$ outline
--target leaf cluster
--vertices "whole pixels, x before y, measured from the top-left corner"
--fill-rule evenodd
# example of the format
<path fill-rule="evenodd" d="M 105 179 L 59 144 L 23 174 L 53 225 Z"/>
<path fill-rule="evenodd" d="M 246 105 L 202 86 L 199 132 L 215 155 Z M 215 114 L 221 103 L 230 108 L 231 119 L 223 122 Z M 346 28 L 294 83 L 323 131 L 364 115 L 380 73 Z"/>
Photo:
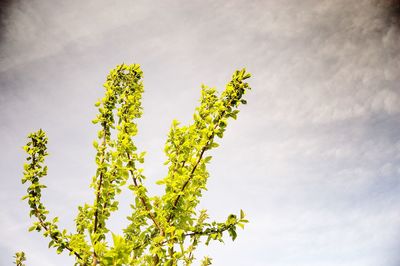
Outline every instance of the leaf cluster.
<path fill-rule="evenodd" d="M 25 266 L 24 262 L 26 261 L 26 257 L 24 252 L 22 251 L 20 252 L 16 252 L 14 257 L 15 259 L 14 265 L 15 263 L 16 265 L 17 266 Z"/>
<path fill-rule="evenodd" d="M 45 187 L 40 181 L 48 173 L 43 161 L 47 155 L 47 137 L 43 129 L 28 135 L 29 141 L 24 148 L 28 155 L 21 183 L 28 183 L 27 194 L 22 198 L 28 201 L 31 216 L 37 218 L 29 230 L 41 231 L 49 240 L 49 247 L 55 247 L 58 253 L 66 251 L 76 259 L 76 265 L 191 265 L 195 259 L 194 253 L 199 244 L 203 242 L 208 245 L 210 241 L 223 241 L 225 233 L 234 241 L 237 236 L 237 228 L 247 223 L 244 213 L 241 209 L 239 215 L 231 214 L 222 222 L 210 221 L 206 210 L 198 210 L 197 206 L 204 191 L 209 177 L 207 165 L 213 158 L 207 153 L 218 146 L 217 139 L 222 138 L 230 118 L 236 119 L 241 104 L 247 104 L 243 97 L 250 88 L 246 80 L 251 76 L 244 70 L 236 71 L 222 93 L 218 95 L 217 90 L 203 85 L 199 105 L 195 110 L 192 124 L 184 126 L 177 121 L 173 121 L 164 149 L 167 159 L 165 164 L 168 168 L 168 174 L 156 183 L 165 187 L 165 193 L 161 196 L 150 196 L 144 183 L 145 179 L 141 165 L 144 161 L 145 152 L 139 152 L 133 138 L 138 132 L 136 120 L 142 116 L 141 98 L 144 90 L 142 81 L 143 73 L 137 64 L 130 65 L 122 64 L 111 70 L 104 85 L 105 95 L 95 105 L 98 109 L 98 114 L 92 123 L 100 125 L 97 138 L 93 143 L 96 153 L 95 160 L 97 168 L 91 184 L 94 191 L 94 200 L 92 204 L 86 203 L 78 207 L 78 213 L 75 219 L 76 231 L 72 233 L 59 229 L 57 217 L 51 218 L 41 199 L 42 191 Z M 122 235 L 111 232 L 107 225 L 108 218 L 118 209 L 119 201 L 115 198 L 125 186 L 131 191 L 135 199 L 131 205 L 132 212 L 127 218 L 127 224 Z M 24 253 L 16 253 L 17 265 L 21 265 L 25 257 Z M 200 265 L 211 265 L 211 259 L 205 256 Z"/>

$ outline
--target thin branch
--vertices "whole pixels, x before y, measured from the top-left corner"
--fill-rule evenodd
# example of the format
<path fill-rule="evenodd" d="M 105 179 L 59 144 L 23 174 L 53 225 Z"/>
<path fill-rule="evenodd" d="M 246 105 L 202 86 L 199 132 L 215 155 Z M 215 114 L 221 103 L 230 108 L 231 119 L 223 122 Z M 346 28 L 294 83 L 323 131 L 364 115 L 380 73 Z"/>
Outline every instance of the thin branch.
<path fill-rule="evenodd" d="M 70 242 L 66 241 L 63 243 L 63 241 L 59 239 L 57 235 L 52 235 L 51 230 L 46 226 L 45 222 L 42 218 L 36 202 L 35 202 L 33 206 L 33 208 L 35 215 L 37 218 L 39 222 L 39 223 L 44 230 L 49 232 L 49 235 L 51 239 L 52 239 L 59 244 L 64 244 L 66 249 L 73 253 L 77 258 L 81 260 L 82 258 L 79 253 L 78 253 L 75 251 L 70 247 L 69 248 L 69 243 Z M 32 164 L 30 165 L 35 165 L 36 163 L 36 156 L 34 155 L 32 155 Z M 37 144 L 36 143 L 35 139 L 32 139 L 33 145 Z"/>
<path fill-rule="evenodd" d="M 99 178 L 99 184 L 97 188 L 96 203 L 95 207 L 94 222 L 94 231 L 92 232 L 96 233 L 98 226 L 98 204 L 101 194 L 101 190 L 103 178 L 103 172 L 101 172 Z M 104 123 L 103 128 L 103 134 L 104 132 L 102 143 L 101 145 L 103 150 L 101 156 L 100 165 L 104 164 L 105 156 L 106 146 L 105 148 L 106 142 L 106 126 Z"/>
<path fill-rule="evenodd" d="M 211 139 L 211 136 L 209 140 L 208 140 L 206 145 L 202 149 L 197 161 L 190 174 L 188 179 L 185 182 L 180 191 L 183 192 L 186 187 L 191 179 L 193 178 L 195 170 L 196 170 L 203 156 L 205 151 L 206 151 L 207 147 L 208 146 Z M 173 206 L 173 208 L 174 210 L 177 206 L 178 202 L 181 197 L 181 194 L 179 194 L 177 198 L 175 200 Z M 172 220 L 171 215 L 170 218 L 168 219 L 168 223 L 169 222 L 171 218 Z M 214 135 L 213 133 L 212 137 Z"/>
<path fill-rule="evenodd" d="M 51 234 L 51 230 L 47 227 L 44 221 L 40 216 L 39 213 L 39 209 L 38 211 L 37 207 L 35 203 L 35 215 L 38 219 L 40 224 L 45 231 L 48 231 L 51 239 L 52 239 L 58 243 L 63 244 L 63 242 L 56 236 L 54 236 Z M 66 245 L 65 248 L 74 254 L 77 258 L 81 260 L 83 258 L 78 253 L 71 248 L 69 246 L 69 242 L 65 241 L 64 244 Z"/>
<path fill-rule="evenodd" d="M 145 199 L 141 196 L 139 196 L 139 198 L 144 206 L 146 211 L 147 211 L 150 218 L 158 229 L 160 230 L 161 235 L 165 235 L 164 234 L 163 230 L 160 225 L 157 221 L 155 217 L 151 211 Z M 134 173 L 132 169 L 129 170 L 129 171 L 131 174 L 133 182 L 135 187 L 139 187 L 139 185 L 137 181 L 137 179 L 134 175 Z M 127 156 L 129 160 L 131 160 L 130 156 L 127 152 Z"/>
<path fill-rule="evenodd" d="M 211 143 L 215 135 L 214 132 L 217 127 L 218 127 L 221 121 L 221 120 L 225 113 L 225 111 L 222 111 L 218 121 L 214 127 L 213 133 L 211 135 L 207 141 L 206 145 L 203 147 L 199 155 L 198 159 L 191 172 L 188 179 L 185 182 L 180 191 L 181 192 L 183 192 L 190 181 L 193 178 L 195 170 L 196 170 L 204 154 L 208 147 Z M 179 201 L 180 197 L 181 199 L 181 194 L 179 194 L 175 200 L 173 206 L 172 210 L 175 210 Z M 173 216 L 172 212 L 169 216 L 169 217 L 167 220 L 168 223 L 172 220 Z"/>
<path fill-rule="evenodd" d="M 215 233 L 221 233 L 226 231 L 236 225 L 236 224 L 237 223 L 226 226 L 226 225 L 222 228 L 220 230 L 216 228 L 209 228 L 203 231 L 195 231 L 183 234 L 182 236 L 186 237 L 189 236 L 204 236 L 209 235 Z M 167 239 L 157 244 L 156 246 L 161 246 L 169 242 L 169 241 L 173 241 L 173 239 Z M 135 250 L 140 248 L 144 246 L 146 244 L 142 244 L 134 247 L 132 250 Z"/>
<path fill-rule="evenodd" d="M 95 204 L 94 224 L 94 227 L 93 232 L 96 233 L 98 228 L 98 218 L 99 212 L 98 203 L 100 199 L 103 179 L 103 172 L 101 172 L 99 178 L 99 184 L 97 188 L 97 192 Z M 103 150 L 101 156 L 100 164 L 101 166 L 104 162 L 105 158 L 106 146 L 106 123 L 104 123 L 103 126 L 103 138 L 102 143 L 101 145 Z M 93 251 L 93 261 L 92 265 L 97 265 L 97 255 L 95 251 Z"/>

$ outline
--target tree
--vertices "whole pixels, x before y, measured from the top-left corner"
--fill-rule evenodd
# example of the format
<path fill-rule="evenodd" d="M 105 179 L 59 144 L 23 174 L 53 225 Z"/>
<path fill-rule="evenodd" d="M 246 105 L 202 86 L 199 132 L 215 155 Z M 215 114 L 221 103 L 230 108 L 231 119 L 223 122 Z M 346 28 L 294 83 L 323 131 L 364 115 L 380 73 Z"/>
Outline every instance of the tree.
<path fill-rule="evenodd" d="M 163 196 L 150 197 L 144 183 L 145 177 L 140 165 L 144 160 L 145 153 L 138 151 L 133 139 L 138 130 L 135 122 L 142 114 L 141 99 L 143 91 L 142 76 L 143 74 L 138 64 L 129 65 L 121 64 L 111 71 L 104 85 L 106 95 L 95 104 L 100 112 L 92 123 L 100 125 L 97 140 L 92 143 L 97 152 L 96 157 L 97 170 L 91 184 L 94 191 L 94 203 L 79 206 L 76 220 L 76 232 L 70 233 L 58 227 L 58 218 L 49 219 L 49 213 L 41 199 L 42 191 L 45 187 L 40 181 L 48 173 L 43 161 L 47 155 L 46 145 L 48 140 L 45 132 L 41 129 L 29 135 L 29 141 L 23 149 L 28 153 L 27 162 L 24 166 L 24 176 L 21 183 L 28 183 L 27 195 L 22 198 L 27 200 L 30 208 L 30 216 L 34 216 L 36 220 L 28 230 L 42 232 L 49 240 L 49 247 L 55 247 L 58 253 L 66 251 L 77 260 L 75 265 L 191 265 L 195 259 L 194 254 L 196 247 L 204 240 L 206 245 L 213 240 L 223 241 L 223 236 L 227 233 L 234 241 L 237 235 L 237 227 L 243 227 L 247 222 L 241 209 L 239 215 L 230 214 L 223 222 L 210 221 L 206 210 L 197 210 L 197 206 L 209 176 L 206 166 L 212 158 L 207 153 L 218 146 L 216 138 L 222 138 L 229 118 L 237 118 L 239 104 L 247 104 L 242 95 L 251 88 L 245 80 L 251 76 L 244 70 L 236 71 L 220 96 L 214 88 L 202 86 L 200 104 L 195 111 L 192 124 L 182 127 L 178 121 L 173 121 L 165 146 L 165 153 L 167 157 L 168 175 L 156 183 L 165 187 L 165 192 Z M 114 234 L 107 228 L 107 220 L 118 207 L 116 196 L 125 185 L 133 192 L 134 201 L 131 205 L 132 212 L 127 218 L 128 224 L 123 231 L 123 235 Z M 26 255 L 17 252 L 16 257 L 21 265 Z M 201 265 L 211 265 L 211 259 L 207 257 L 202 260 Z M 106 241 L 111 237 L 112 244 Z"/>

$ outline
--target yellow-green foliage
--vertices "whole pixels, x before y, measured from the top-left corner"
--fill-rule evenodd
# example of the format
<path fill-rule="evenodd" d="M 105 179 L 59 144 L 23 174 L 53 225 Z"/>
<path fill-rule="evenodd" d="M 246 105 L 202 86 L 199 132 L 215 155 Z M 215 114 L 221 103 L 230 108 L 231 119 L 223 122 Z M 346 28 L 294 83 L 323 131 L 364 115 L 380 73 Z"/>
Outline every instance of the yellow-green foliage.
<path fill-rule="evenodd" d="M 46 152 L 47 137 L 42 129 L 29 135 L 30 140 L 24 148 L 29 155 L 24 166 L 24 176 L 21 182 L 29 184 L 26 197 L 30 208 L 30 216 L 36 217 L 36 221 L 29 230 L 41 231 L 45 237 L 49 238 L 49 247 L 55 247 L 58 253 L 65 251 L 76 258 L 76 265 L 191 265 L 194 260 L 194 251 L 203 240 L 206 245 L 213 240 L 222 241 L 225 232 L 235 241 L 237 227 L 243 227 L 246 221 L 242 210 L 238 215 L 230 214 L 224 222 L 210 222 L 206 210 L 196 210 L 209 176 L 206 166 L 212 158 L 207 153 L 218 146 L 216 138 L 222 138 L 229 118 L 236 118 L 239 105 L 247 103 L 242 97 L 249 88 L 245 80 L 251 76 L 244 70 L 236 71 L 220 96 L 215 89 L 203 86 L 201 92 L 200 104 L 195 111 L 192 124 L 182 127 L 178 121 L 173 121 L 164 149 L 167 157 L 168 175 L 156 183 L 165 187 L 165 192 L 163 196 L 150 197 L 144 183 L 145 177 L 140 165 L 144 160 L 145 153 L 139 153 L 133 139 L 137 132 L 137 125 L 134 119 L 140 118 L 142 113 L 141 100 L 143 89 L 142 78 L 143 74 L 138 64 L 130 65 L 121 64 L 111 71 L 104 85 L 106 95 L 96 103 L 99 113 L 92 123 L 100 125 L 97 140 L 92 143 L 97 152 L 96 159 L 97 169 L 91 185 L 94 190 L 94 204 L 85 204 L 78 207 L 78 214 L 76 218 L 76 233 L 70 233 L 57 227 L 58 218 L 50 219 L 47 210 L 41 200 L 41 192 L 44 187 L 39 180 L 46 175 L 47 168 L 44 164 Z M 111 214 L 118 209 L 118 202 L 115 197 L 125 185 L 134 195 L 135 200 L 131 205 L 132 211 L 123 235 L 116 235 L 108 230 L 107 221 Z M 22 253 L 16 253 L 17 265 L 21 265 L 26 256 Z M 200 265 L 211 265 L 211 259 L 205 256 Z M 107 242 L 106 235 L 112 236 L 111 243 Z"/>
<path fill-rule="evenodd" d="M 14 264 L 16 264 L 18 266 L 25 266 L 24 261 L 26 261 L 25 253 L 23 252 L 16 252 L 15 257 L 14 255 L 15 260 Z"/>

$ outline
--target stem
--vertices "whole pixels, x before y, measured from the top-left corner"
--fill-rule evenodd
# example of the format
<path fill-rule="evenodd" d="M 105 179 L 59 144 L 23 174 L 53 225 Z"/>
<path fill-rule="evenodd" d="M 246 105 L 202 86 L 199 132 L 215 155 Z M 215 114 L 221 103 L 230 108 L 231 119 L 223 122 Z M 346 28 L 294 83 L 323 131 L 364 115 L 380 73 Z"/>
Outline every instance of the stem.
<path fill-rule="evenodd" d="M 214 133 L 215 132 L 213 131 L 206 144 L 202 149 L 199 156 L 197 161 L 190 174 L 188 179 L 185 182 L 180 191 L 181 192 L 183 192 L 186 187 L 192 178 L 193 178 L 195 170 L 196 170 L 207 148 L 211 143 L 214 137 Z M 172 210 L 175 210 L 179 201 L 179 200 L 181 197 L 181 195 L 178 195 L 174 202 Z M 223 111 L 220 116 L 219 120 L 218 121 L 214 127 L 214 130 L 216 129 L 219 125 L 221 120 L 225 113 L 225 111 Z M 172 220 L 173 216 L 173 214 L 172 211 L 167 220 L 168 223 Z"/>
<path fill-rule="evenodd" d="M 164 234 L 163 230 L 160 225 L 157 221 L 155 217 L 151 211 L 145 199 L 141 196 L 139 196 L 139 198 L 145 208 L 146 212 L 147 211 L 150 218 L 153 222 L 155 225 L 159 230 L 161 234 L 161 235 L 165 235 Z M 135 178 L 133 170 L 129 170 L 130 173 L 132 177 L 133 182 L 135 187 L 139 187 L 139 185 L 137 179 L 138 178 Z M 131 160 L 130 155 L 127 153 L 128 160 Z"/>
<path fill-rule="evenodd" d="M 38 219 L 40 224 L 44 230 L 49 232 L 50 237 L 56 242 L 61 244 L 64 242 L 60 240 L 57 236 L 53 236 L 51 233 L 51 230 L 47 227 L 44 221 L 40 216 L 39 213 L 39 209 L 38 211 L 36 204 L 34 209 L 35 211 L 35 215 Z M 64 241 L 65 247 L 65 248 L 74 254 L 77 258 L 81 260 L 82 258 L 79 254 L 68 246 L 69 244 L 70 243 L 66 241 L 65 243 Z"/>
<path fill-rule="evenodd" d="M 101 172 L 99 178 L 99 184 L 97 188 L 96 203 L 95 208 L 96 208 L 94 216 L 94 233 L 96 233 L 98 226 L 98 202 L 100 198 L 101 194 L 101 190 L 103 178 L 103 172 Z M 100 165 L 104 163 L 105 158 L 106 134 L 106 126 L 104 123 L 103 127 L 103 131 L 104 133 L 102 142 L 101 147 L 103 150 L 101 156 Z"/>
<path fill-rule="evenodd" d="M 103 179 L 103 172 L 101 172 L 99 178 L 99 184 L 97 188 L 97 192 L 95 204 L 94 224 L 93 234 L 94 233 L 96 233 L 98 228 L 98 216 L 99 212 L 98 203 L 100 199 Z M 106 144 L 106 125 L 104 122 L 103 127 L 103 138 L 101 146 L 102 150 L 103 148 L 100 161 L 101 166 L 104 162 L 105 158 Z M 97 256 L 95 251 L 93 251 L 93 264 L 91 265 L 96 265 L 97 263 Z"/>
<path fill-rule="evenodd" d="M 211 136 L 207 143 L 203 148 L 196 163 L 191 172 L 188 179 L 185 182 L 181 189 L 181 191 L 184 191 L 189 182 L 193 177 L 194 173 L 198 166 L 203 156 L 205 151 L 206 151 L 207 147 L 209 144 L 209 142 L 212 137 Z M 173 209 L 176 209 L 176 207 L 180 198 L 181 198 L 181 195 L 178 195 L 178 196 L 174 202 L 173 207 Z M 169 222 L 171 218 L 172 220 L 171 216 L 168 220 L 168 222 Z"/>
<path fill-rule="evenodd" d="M 44 230 L 49 232 L 49 235 L 51 239 L 52 239 L 59 244 L 64 244 L 66 249 L 73 253 L 77 258 L 81 260 L 82 258 L 79 253 L 78 253 L 71 248 L 69 247 L 69 243 L 70 242 L 66 241 L 63 243 L 63 241 L 55 235 L 53 236 L 50 229 L 46 226 L 45 222 L 40 215 L 40 213 L 36 203 L 35 203 L 33 208 L 34 208 L 35 215 L 37 218 L 41 226 Z M 36 156 L 34 155 L 32 155 L 32 165 L 35 165 L 36 163 Z M 36 143 L 36 141 L 33 139 L 32 141 L 34 146 Z"/>

